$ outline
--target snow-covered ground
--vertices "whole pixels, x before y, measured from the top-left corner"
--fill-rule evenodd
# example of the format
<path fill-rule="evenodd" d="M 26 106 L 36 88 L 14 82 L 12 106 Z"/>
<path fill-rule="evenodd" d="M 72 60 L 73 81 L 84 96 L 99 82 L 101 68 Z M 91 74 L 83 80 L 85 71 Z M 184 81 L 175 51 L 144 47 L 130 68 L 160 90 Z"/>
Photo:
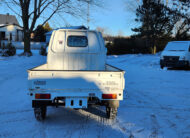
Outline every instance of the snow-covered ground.
<path fill-rule="evenodd" d="M 12 57 L 0 57 L 0 137 L 63 137 L 77 137 L 94 138 L 98 137 L 102 138 L 123 137 L 169 137 L 173 138 L 178 137 L 190 137 L 190 71 L 186 70 L 161 70 L 159 66 L 159 55 L 132 55 L 110 56 L 106 59 L 108 63 L 126 71 L 125 77 L 126 81 L 126 85 L 125 98 L 120 104 L 118 115 L 116 120 L 109 120 L 105 118 L 105 114 L 104 107 L 92 107 L 87 110 L 74 110 L 70 109 L 49 107 L 46 120 L 42 122 L 37 122 L 34 117 L 31 102 L 27 94 L 27 69 L 37 66 L 46 62 L 46 57 L 38 55 L 38 52 L 34 52 L 34 56 L 30 57 L 20 57 L 16 56 Z"/>

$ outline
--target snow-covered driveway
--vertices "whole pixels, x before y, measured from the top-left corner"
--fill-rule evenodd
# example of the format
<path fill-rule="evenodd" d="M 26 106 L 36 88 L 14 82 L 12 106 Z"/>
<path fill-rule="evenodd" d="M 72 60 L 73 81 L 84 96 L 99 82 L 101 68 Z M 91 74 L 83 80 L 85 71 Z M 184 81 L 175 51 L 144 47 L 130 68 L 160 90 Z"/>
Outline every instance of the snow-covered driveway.
<path fill-rule="evenodd" d="M 46 57 L 36 54 L 30 58 L 17 56 L 6 58 L 0 57 L 0 137 L 63 137 L 82 137 L 91 138 L 101 137 L 99 138 L 112 137 L 173 137 L 190 137 L 190 71 L 176 70 L 161 70 L 159 67 L 159 55 L 133 55 L 111 56 L 108 57 L 107 62 L 112 65 L 116 66 L 126 71 L 125 77 L 126 81 L 126 95 L 124 101 L 121 102 L 118 114 L 117 119 L 113 121 L 105 118 L 104 107 L 92 107 L 87 110 L 76 110 L 60 108 L 55 108 L 49 107 L 46 120 L 42 122 L 37 122 L 34 117 L 30 99 L 27 95 L 27 69 L 37 66 L 46 62 Z"/>

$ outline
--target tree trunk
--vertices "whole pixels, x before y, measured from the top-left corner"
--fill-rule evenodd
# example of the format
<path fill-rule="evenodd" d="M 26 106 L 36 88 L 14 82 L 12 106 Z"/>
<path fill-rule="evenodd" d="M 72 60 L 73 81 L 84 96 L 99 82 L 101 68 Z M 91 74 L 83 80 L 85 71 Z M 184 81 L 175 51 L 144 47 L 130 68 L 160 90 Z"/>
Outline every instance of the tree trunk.
<path fill-rule="evenodd" d="M 26 32 L 24 34 L 24 52 L 26 52 L 30 53 L 31 52 L 30 49 L 30 34 Z"/>
<path fill-rule="evenodd" d="M 20 55 L 27 56 L 32 56 L 32 53 L 30 49 L 30 40 L 31 42 L 30 36 L 30 32 L 24 32 L 24 53 L 23 53 Z"/>
<path fill-rule="evenodd" d="M 156 54 L 156 48 L 157 50 L 156 45 L 157 45 L 156 42 L 156 38 L 158 37 L 154 36 L 153 37 L 153 38 L 152 42 L 153 40 L 152 47 L 152 51 L 153 49 L 152 54 Z"/>

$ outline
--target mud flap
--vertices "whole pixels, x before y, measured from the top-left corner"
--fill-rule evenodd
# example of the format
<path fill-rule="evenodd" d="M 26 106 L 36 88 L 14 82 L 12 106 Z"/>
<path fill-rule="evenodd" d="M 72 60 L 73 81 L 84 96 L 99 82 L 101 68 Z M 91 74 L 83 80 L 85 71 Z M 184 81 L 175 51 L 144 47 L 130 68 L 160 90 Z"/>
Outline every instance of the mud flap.
<path fill-rule="evenodd" d="M 119 100 L 108 100 L 110 101 L 106 101 L 108 105 L 106 106 L 113 108 L 118 108 L 119 106 Z"/>

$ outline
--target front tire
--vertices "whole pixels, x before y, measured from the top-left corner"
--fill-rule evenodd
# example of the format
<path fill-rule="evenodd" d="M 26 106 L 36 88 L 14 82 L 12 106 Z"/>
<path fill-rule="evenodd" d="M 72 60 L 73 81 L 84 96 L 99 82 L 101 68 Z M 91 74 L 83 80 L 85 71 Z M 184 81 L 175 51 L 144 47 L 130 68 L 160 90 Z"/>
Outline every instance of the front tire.
<path fill-rule="evenodd" d="M 37 121 L 43 121 L 46 117 L 47 107 L 41 107 L 39 108 L 34 108 L 34 114 Z"/>

